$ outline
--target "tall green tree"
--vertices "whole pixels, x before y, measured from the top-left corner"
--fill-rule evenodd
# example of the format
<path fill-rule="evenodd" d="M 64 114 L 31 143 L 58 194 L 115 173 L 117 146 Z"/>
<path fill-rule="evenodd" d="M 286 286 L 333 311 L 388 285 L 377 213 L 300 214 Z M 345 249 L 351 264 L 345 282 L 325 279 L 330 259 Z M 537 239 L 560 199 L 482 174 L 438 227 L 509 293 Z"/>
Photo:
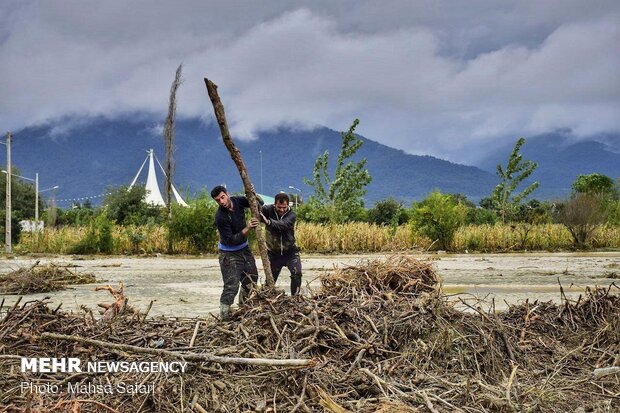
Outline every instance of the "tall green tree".
<path fill-rule="evenodd" d="M 457 229 L 465 223 L 467 216 L 467 207 L 460 202 L 456 200 L 454 196 L 450 194 L 444 194 L 439 191 L 433 191 L 427 198 L 420 202 L 413 205 L 412 210 L 412 224 L 414 229 L 421 234 L 429 238 L 443 250 L 450 250 L 452 247 L 453 239 Z"/>
<path fill-rule="evenodd" d="M 516 193 L 517 189 L 534 171 L 538 165 L 537 163 L 529 160 L 524 160 L 519 151 L 521 147 L 525 142 L 525 138 L 520 138 L 516 143 L 504 169 L 501 164 L 497 164 L 497 174 L 500 178 L 500 182 L 495 188 L 491 196 L 503 222 L 513 219 L 515 212 L 523 200 L 535 190 L 539 187 L 539 182 L 534 182 L 527 186 L 520 192 Z"/>
<path fill-rule="evenodd" d="M 329 174 L 329 155 L 328 150 L 318 156 L 315 162 L 312 179 L 304 178 L 305 183 L 313 188 L 314 193 L 310 198 L 308 203 L 310 208 L 314 207 L 319 210 L 316 214 L 331 221 L 340 222 L 345 222 L 358 219 L 364 214 L 364 205 L 363 198 L 366 192 L 366 187 L 372 179 L 366 167 L 367 159 L 356 162 L 350 160 L 363 144 L 362 140 L 355 136 L 354 132 L 360 120 L 356 118 L 347 132 L 341 132 L 342 141 L 340 154 L 337 159 L 333 179 Z"/>
<path fill-rule="evenodd" d="M 600 196 L 604 198 L 616 199 L 618 196 L 618 189 L 613 179 L 605 175 L 597 173 L 595 173 L 585 175 L 580 174 L 572 184 L 574 194 L 581 193 Z"/>
<path fill-rule="evenodd" d="M 165 209 L 149 204 L 145 201 L 146 197 L 146 189 L 142 186 L 136 185 L 130 188 L 124 186 L 108 188 L 106 197 L 104 198 L 103 203 L 107 217 L 119 225 L 126 225 L 130 224 L 143 225 L 150 222 L 157 223 L 161 223 L 165 214 Z"/>

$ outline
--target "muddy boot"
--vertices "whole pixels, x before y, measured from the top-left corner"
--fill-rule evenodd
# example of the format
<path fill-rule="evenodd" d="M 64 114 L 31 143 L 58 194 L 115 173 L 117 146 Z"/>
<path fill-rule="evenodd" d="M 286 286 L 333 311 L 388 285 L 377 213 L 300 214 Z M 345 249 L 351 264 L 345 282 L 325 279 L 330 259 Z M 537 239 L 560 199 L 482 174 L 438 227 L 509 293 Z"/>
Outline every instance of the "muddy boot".
<path fill-rule="evenodd" d="M 227 321 L 230 317 L 230 305 L 222 304 L 220 304 L 220 319 L 223 321 Z"/>

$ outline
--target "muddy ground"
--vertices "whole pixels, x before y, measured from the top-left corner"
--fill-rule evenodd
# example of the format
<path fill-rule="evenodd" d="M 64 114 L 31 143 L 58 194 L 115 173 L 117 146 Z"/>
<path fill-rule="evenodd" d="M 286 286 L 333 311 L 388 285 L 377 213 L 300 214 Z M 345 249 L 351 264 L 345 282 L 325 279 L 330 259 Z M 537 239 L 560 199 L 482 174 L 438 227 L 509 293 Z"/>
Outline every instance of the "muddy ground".
<path fill-rule="evenodd" d="M 48 296 L 54 304 L 63 304 L 64 309 L 78 309 L 82 305 L 93 308 L 100 302 L 110 302 L 106 292 L 94 292 L 95 285 L 114 284 L 123 281 L 131 304 L 140 309 L 145 310 L 153 299 L 152 315 L 163 314 L 173 316 L 204 316 L 218 309 L 222 284 L 218 261 L 215 256 L 205 257 L 84 257 L 59 256 L 55 257 L 21 257 L 0 259 L 0 273 L 5 273 L 20 267 L 33 265 L 38 259 L 42 265 L 51 262 L 56 264 L 72 266 L 76 272 L 93 272 L 102 283 L 74 286 L 66 290 L 52 293 L 27 295 L 22 301 L 40 299 Z M 464 254 L 414 254 L 417 258 L 434 260 L 438 272 L 444 280 L 444 292 L 454 300 L 461 298 L 474 301 L 481 297 L 489 302 L 494 298 L 496 309 L 506 308 L 507 303 L 516 303 L 523 300 L 560 300 L 559 279 L 567 296 L 575 298 L 589 286 L 606 286 L 620 278 L 620 252 L 602 252 L 594 253 Z M 339 265 L 352 264 L 364 258 L 379 258 L 380 254 L 367 255 L 303 255 L 302 260 L 305 288 L 318 286 L 318 274 Z M 277 284 L 288 291 L 289 277 L 285 268 Z M 12 304 L 19 297 L 10 295 L 0 295 L 5 301 L 5 306 Z M 260 273 L 262 273 L 260 259 L 256 258 Z"/>

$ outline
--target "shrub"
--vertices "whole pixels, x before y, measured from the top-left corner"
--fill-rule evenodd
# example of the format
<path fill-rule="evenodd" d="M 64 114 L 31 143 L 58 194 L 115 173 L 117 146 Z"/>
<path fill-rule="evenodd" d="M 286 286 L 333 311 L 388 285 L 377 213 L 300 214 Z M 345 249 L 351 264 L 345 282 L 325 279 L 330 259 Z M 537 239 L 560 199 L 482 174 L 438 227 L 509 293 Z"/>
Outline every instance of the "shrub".
<path fill-rule="evenodd" d="M 447 250 L 451 249 L 453 238 L 456 231 L 459 227 L 465 223 L 467 212 L 467 208 L 454 200 L 454 197 L 448 194 L 443 194 L 438 191 L 434 191 L 426 199 L 419 203 L 413 205 L 412 224 L 414 228 L 421 234 L 433 240 L 438 242 L 441 249 Z"/>
<path fill-rule="evenodd" d="M 70 252 L 74 254 L 93 254 L 97 253 L 110 254 L 114 251 L 114 240 L 112 235 L 113 227 L 113 222 L 104 215 L 99 215 L 91 221 L 89 228 L 84 237 L 80 239 L 80 241 L 71 248 Z"/>
<path fill-rule="evenodd" d="M 217 205 L 209 198 L 204 196 L 190 203 L 189 207 L 184 207 L 174 204 L 172 210 L 172 218 L 168 224 L 168 235 L 173 242 L 180 241 L 187 241 L 193 249 L 199 252 L 215 252 L 218 240 L 218 236 L 214 220 L 215 213 L 217 210 Z"/>
<path fill-rule="evenodd" d="M 560 206 L 557 216 L 558 221 L 565 226 L 570 232 L 574 241 L 574 245 L 578 248 L 585 248 L 589 240 L 598 227 L 604 223 L 607 217 L 606 205 L 603 199 L 599 196 L 583 193 L 579 193 Z"/>
<path fill-rule="evenodd" d="M 620 226 L 620 201 L 614 201 L 610 203 L 608 210 L 608 214 L 607 223 L 612 226 Z"/>
<path fill-rule="evenodd" d="M 120 225 L 140 225 L 161 223 L 165 220 L 166 214 L 165 208 L 158 207 L 145 202 L 146 190 L 143 186 L 134 186 L 130 189 L 125 186 L 119 186 L 121 187 L 109 189 L 103 203 L 107 217 Z"/>
<path fill-rule="evenodd" d="M 392 198 L 387 198 L 387 199 L 376 202 L 373 208 L 369 209 L 367 213 L 369 223 L 370 222 L 379 225 L 386 225 L 397 226 L 406 223 L 409 218 L 407 212 L 403 207 L 402 203 Z"/>

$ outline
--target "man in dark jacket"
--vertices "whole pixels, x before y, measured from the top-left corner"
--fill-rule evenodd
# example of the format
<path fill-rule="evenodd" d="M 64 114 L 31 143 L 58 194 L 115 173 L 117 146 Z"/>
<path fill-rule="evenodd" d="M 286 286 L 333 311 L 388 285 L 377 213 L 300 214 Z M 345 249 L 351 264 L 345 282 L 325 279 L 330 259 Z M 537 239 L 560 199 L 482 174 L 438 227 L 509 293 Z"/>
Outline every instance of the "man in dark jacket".
<path fill-rule="evenodd" d="M 299 294 L 301 287 L 301 281 L 302 273 L 299 249 L 296 244 L 294 229 L 296 218 L 296 213 L 290 209 L 288 195 L 284 193 L 280 193 L 275 196 L 275 203 L 272 205 L 265 205 L 261 208 L 262 218 L 266 225 L 266 240 L 271 269 L 274 280 L 275 282 L 284 266 L 288 267 L 291 275 L 291 295 Z"/>
<path fill-rule="evenodd" d="M 248 233 L 259 225 L 259 221 L 253 218 L 246 224 L 245 211 L 250 206 L 246 196 L 230 196 L 225 187 L 217 185 L 211 192 L 211 197 L 220 205 L 215 215 L 215 223 L 219 233 L 219 261 L 224 285 L 220 300 L 220 316 L 222 320 L 228 319 L 230 314 L 230 307 L 233 303 L 235 297 L 239 291 L 239 283 L 241 283 L 241 291 L 239 295 L 239 303 L 243 304 L 250 291 L 251 286 L 257 284 L 258 274 L 254 257 L 248 246 Z"/>

